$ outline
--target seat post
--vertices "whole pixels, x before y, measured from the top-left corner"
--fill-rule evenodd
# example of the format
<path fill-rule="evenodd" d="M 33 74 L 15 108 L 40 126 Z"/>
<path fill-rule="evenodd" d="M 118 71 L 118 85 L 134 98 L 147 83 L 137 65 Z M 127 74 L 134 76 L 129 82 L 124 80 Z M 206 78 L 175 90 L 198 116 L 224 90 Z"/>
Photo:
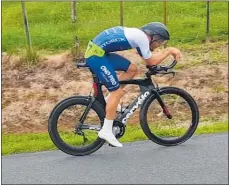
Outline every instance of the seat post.
<path fill-rule="evenodd" d="M 102 92 L 102 85 L 104 84 L 101 84 L 97 76 L 90 68 L 86 63 L 87 62 L 79 62 L 81 63 L 77 63 L 76 66 L 79 68 L 85 68 L 89 69 L 91 73 L 93 78 L 93 82 L 94 96 L 96 100 L 100 102 L 104 109 L 105 109 L 106 104 L 103 93 Z"/>
<path fill-rule="evenodd" d="M 101 103 L 101 104 L 104 108 L 105 109 L 106 104 L 102 90 L 102 85 L 104 84 L 101 84 L 96 74 L 90 69 L 91 73 L 92 73 L 93 81 L 93 86 L 95 99 Z"/>

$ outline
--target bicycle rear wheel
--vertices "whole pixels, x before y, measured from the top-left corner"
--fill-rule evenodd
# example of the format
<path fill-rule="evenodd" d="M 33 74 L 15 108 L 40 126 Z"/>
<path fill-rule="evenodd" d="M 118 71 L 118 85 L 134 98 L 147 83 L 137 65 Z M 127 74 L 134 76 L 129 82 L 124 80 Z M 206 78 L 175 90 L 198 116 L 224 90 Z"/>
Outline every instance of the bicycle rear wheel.
<path fill-rule="evenodd" d="M 86 115 L 86 119 L 83 123 L 82 128 L 76 132 L 80 119 L 83 114 L 88 106 L 90 102 L 90 97 L 77 96 L 75 97 L 71 97 L 66 99 L 62 101 L 58 104 L 56 106 L 51 113 L 49 118 L 48 129 L 51 139 L 56 146 L 62 151 L 68 154 L 78 156 L 83 155 L 87 155 L 99 149 L 105 142 L 105 141 L 99 138 L 97 133 L 102 126 L 105 115 L 104 109 L 102 107 L 96 100 L 93 102 L 92 106 L 89 111 Z"/>
<path fill-rule="evenodd" d="M 194 133 L 198 125 L 199 119 L 199 112 L 198 107 L 196 103 L 189 93 L 183 90 L 173 87 L 164 87 L 159 92 L 160 96 L 165 105 L 172 116 L 172 119 L 168 119 L 166 115 L 163 112 L 162 108 L 158 102 L 155 95 L 153 95 L 148 99 L 146 101 L 142 107 L 140 114 L 140 123 L 143 130 L 147 137 L 154 142 L 160 145 L 169 146 L 177 145 L 182 143 L 188 140 Z"/>

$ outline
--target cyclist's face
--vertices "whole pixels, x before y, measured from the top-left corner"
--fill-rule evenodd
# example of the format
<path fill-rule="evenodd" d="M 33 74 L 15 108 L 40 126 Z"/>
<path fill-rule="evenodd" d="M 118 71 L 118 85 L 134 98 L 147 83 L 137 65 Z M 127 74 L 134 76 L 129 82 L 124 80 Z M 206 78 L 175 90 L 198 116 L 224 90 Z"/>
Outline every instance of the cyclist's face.
<path fill-rule="evenodd" d="M 157 37 L 157 35 L 155 35 L 155 37 L 154 35 L 150 46 L 150 50 L 152 51 L 157 48 L 163 45 L 168 41 L 161 38 Z"/>

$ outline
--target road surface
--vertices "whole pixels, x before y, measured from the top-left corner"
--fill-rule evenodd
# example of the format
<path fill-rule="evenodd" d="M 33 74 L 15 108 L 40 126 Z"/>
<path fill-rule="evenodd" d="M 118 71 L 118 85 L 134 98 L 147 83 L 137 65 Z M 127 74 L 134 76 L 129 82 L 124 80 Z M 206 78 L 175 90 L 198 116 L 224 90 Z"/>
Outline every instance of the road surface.
<path fill-rule="evenodd" d="M 196 184 L 228 184 L 228 133 L 216 134 L 194 136 L 184 143 L 178 146 L 172 147 L 164 147 L 156 144 L 150 141 L 142 141 L 131 143 L 124 143 L 124 148 L 115 148 L 105 145 L 96 152 L 90 155 L 77 157 L 71 156 L 59 151 L 53 151 L 34 153 L 20 154 L 2 157 L 2 184 L 21 184 L 39 184 L 43 183 L 48 184 L 54 183 L 63 184 L 96 184 L 141 184 L 145 183 L 152 184 Z"/>

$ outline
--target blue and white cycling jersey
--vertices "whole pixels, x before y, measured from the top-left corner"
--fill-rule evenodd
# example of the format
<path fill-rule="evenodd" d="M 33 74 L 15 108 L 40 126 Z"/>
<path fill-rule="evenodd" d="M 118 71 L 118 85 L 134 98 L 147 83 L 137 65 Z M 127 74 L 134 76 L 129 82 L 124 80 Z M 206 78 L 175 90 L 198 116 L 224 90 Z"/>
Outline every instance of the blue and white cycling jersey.
<path fill-rule="evenodd" d="M 144 32 L 137 28 L 131 28 L 120 26 L 116 26 L 103 31 L 95 37 L 92 41 L 99 46 L 105 50 L 105 52 L 113 52 L 117 51 L 128 50 L 134 48 L 136 48 L 139 54 L 145 59 L 149 59 L 152 55 L 152 54 L 149 48 L 149 41 L 147 37 Z"/>
<path fill-rule="evenodd" d="M 101 57 L 93 55 L 86 59 L 86 63 L 90 68 L 96 74 L 99 79 L 106 87 L 110 91 L 117 90 L 120 86 L 117 76 L 115 71 L 127 71 L 130 65 L 130 61 L 123 57 L 111 52 L 133 49 L 131 48 L 136 48 L 140 56 L 141 56 L 145 59 L 151 58 L 152 54 L 149 47 L 149 40 L 144 32 L 137 28 L 130 28 L 121 26 L 117 26 L 105 30 L 98 34 L 92 41 L 94 43 L 99 46 L 105 51 L 105 55 Z"/>

